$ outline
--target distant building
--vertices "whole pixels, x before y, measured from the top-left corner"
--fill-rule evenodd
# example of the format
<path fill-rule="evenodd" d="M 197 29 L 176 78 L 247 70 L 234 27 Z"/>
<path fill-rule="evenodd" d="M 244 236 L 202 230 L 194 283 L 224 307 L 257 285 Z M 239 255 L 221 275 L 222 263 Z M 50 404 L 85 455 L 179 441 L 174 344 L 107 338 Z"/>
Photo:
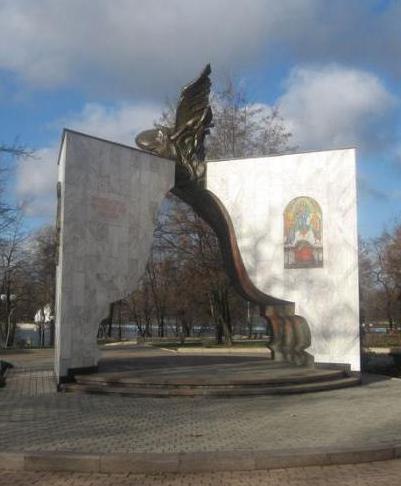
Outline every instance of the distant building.
<path fill-rule="evenodd" d="M 38 310 L 35 314 L 34 319 L 35 324 L 40 324 L 52 322 L 54 318 L 51 307 L 49 304 L 48 304 Z"/>

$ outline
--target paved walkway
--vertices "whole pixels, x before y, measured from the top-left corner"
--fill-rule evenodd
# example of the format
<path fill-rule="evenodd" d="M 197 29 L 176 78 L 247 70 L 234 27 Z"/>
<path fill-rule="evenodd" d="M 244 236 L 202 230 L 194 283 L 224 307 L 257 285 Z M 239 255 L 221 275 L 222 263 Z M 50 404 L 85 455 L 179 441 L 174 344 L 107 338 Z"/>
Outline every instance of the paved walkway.
<path fill-rule="evenodd" d="M 390 445 L 401 442 L 401 418 L 399 411 L 401 400 L 401 379 L 375 379 L 361 387 L 301 395 L 232 398 L 184 399 L 137 398 L 119 396 L 64 394 L 56 392 L 54 380 L 42 356 L 33 363 L 18 357 L 11 359 L 17 366 L 9 372 L 6 387 L 0 390 L 0 451 L 62 451 L 94 453 L 173 452 L 298 449 L 322 447 L 364 447 L 370 445 Z M 148 352 L 153 357 L 156 352 L 161 360 L 164 352 L 152 349 Z M 110 353 L 119 353 L 114 349 Z"/>
<path fill-rule="evenodd" d="M 66 394 L 56 393 L 54 379 L 48 366 L 49 352 L 41 356 L 32 352 L 31 359 L 11 355 L 2 358 L 17 364 L 7 377 L 7 386 L 0 390 L 0 452 L 59 451 L 92 454 L 101 454 L 234 451 L 266 451 L 314 448 L 356 448 L 370 446 L 389 446 L 401 443 L 401 380 L 370 377 L 364 386 L 314 394 L 221 399 L 168 399 Z M 295 469 L 283 470 L 201 474 L 193 475 L 127 476 L 84 474 L 5 472 L 0 475 L 0 485 L 39 484 L 59 485 L 188 484 L 256 484 L 304 485 L 337 484 L 395 485 L 400 483 L 401 463 L 397 461 L 350 466 L 329 466 L 321 468 L 300 468 L 298 477 Z"/>
<path fill-rule="evenodd" d="M 392 461 L 376 462 L 365 464 L 315 467 L 252 471 L 225 472 L 217 473 L 179 474 L 140 475 L 132 474 L 123 475 L 117 474 L 51 473 L 19 472 L 1 471 L 0 478 L 0 486 L 26 486 L 30 485 L 47 486 L 155 486 L 159 485 L 170 486 L 256 486 L 260 485 L 273 486 L 390 486 L 399 486 L 401 475 L 401 459 Z"/>

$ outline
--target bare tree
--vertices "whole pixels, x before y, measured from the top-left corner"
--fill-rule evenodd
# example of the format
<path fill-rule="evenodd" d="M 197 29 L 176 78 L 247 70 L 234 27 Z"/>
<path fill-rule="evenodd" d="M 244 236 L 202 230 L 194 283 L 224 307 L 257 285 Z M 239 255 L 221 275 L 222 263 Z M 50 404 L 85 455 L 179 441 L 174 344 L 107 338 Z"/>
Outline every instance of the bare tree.
<path fill-rule="evenodd" d="M 360 237 L 358 245 L 358 258 L 359 280 L 360 315 L 360 319 L 361 323 L 365 323 L 370 315 L 370 308 L 372 301 L 372 294 L 374 291 L 375 282 L 373 272 L 373 263 L 369 243 Z"/>
<path fill-rule="evenodd" d="M 26 314 L 32 313 L 32 306 L 36 306 L 33 310 L 34 315 L 40 310 L 48 309 L 53 317 L 55 312 L 56 258 L 57 248 L 56 231 L 54 226 L 45 226 L 31 234 L 28 240 L 29 254 L 29 260 L 27 263 L 26 273 L 25 294 L 29 297 L 30 305 L 26 305 Z M 54 318 L 49 322 L 50 330 L 50 344 L 54 345 Z M 44 341 L 44 322 L 42 328 L 42 341 Z"/>
<path fill-rule="evenodd" d="M 172 196 L 169 201 L 168 211 L 160 219 L 156 230 L 153 250 L 166 261 L 170 261 L 170 271 L 165 276 L 169 289 L 167 302 L 170 307 L 169 314 L 174 316 L 181 326 L 181 332 L 188 335 L 189 328 L 197 321 L 213 320 L 216 325 L 216 338 L 219 343 L 223 341 L 230 346 L 232 342 L 232 320 L 230 308 L 241 300 L 233 291 L 228 278 L 223 268 L 222 258 L 216 236 L 209 226 L 184 203 Z M 239 317 L 241 313 L 236 309 L 235 316 Z"/>
<path fill-rule="evenodd" d="M 25 249 L 26 236 L 22 229 L 21 214 L 11 223 L 7 224 L 7 227 L 3 229 L 0 241 L 0 293 L 3 297 L 0 316 L 0 333 L 3 347 L 10 347 L 14 342 L 17 314 L 21 309 L 20 305 L 26 297 L 23 290 L 27 265 L 27 257 Z"/>
<path fill-rule="evenodd" d="M 18 208 L 15 208 L 11 202 L 6 197 L 6 187 L 10 180 L 10 178 L 16 159 L 23 158 L 32 157 L 34 153 L 33 151 L 23 146 L 16 141 L 14 144 L 10 145 L 0 143 L 0 234 L 18 217 Z"/>
<path fill-rule="evenodd" d="M 384 259 L 385 271 L 388 283 L 392 290 L 392 299 L 394 307 L 395 307 L 394 314 L 399 324 L 401 324 L 401 224 L 399 224 L 394 227 L 386 246 L 385 250 Z"/>
<path fill-rule="evenodd" d="M 251 103 L 245 88 L 235 84 L 232 79 L 228 78 L 224 86 L 216 92 L 213 98 L 213 113 L 214 127 L 207 142 L 207 155 L 208 159 L 236 158 L 254 156 L 262 156 L 294 150 L 288 144 L 292 134 L 287 130 L 277 107 L 270 108 L 257 103 Z"/>
<path fill-rule="evenodd" d="M 360 241 L 359 248 L 359 265 L 360 297 L 361 317 L 366 321 L 388 320 L 390 330 L 394 328 L 396 324 L 401 325 L 401 224 L 396 224 L 393 228 L 385 230 L 380 236 L 369 241 Z"/>
<path fill-rule="evenodd" d="M 394 305 L 396 298 L 396 289 L 394 280 L 390 271 L 388 259 L 388 246 L 391 241 L 391 236 L 388 232 L 384 232 L 380 237 L 373 240 L 372 243 L 372 249 L 374 257 L 373 272 L 376 284 L 381 288 L 384 293 L 386 312 L 386 316 L 391 330 L 394 325 Z"/>

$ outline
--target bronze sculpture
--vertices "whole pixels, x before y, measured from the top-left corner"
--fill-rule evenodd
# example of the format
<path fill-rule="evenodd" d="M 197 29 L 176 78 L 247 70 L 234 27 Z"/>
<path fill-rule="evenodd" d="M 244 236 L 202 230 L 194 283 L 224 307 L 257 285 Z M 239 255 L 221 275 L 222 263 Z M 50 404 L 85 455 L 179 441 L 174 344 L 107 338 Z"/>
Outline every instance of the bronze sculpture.
<path fill-rule="evenodd" d="M 206 189 L 206 170 L 204 140 L 212 125 L 212 112 L 209 102 L 211 69 L 209 63 L 197 79 L 183 88 L 176 112 L 175 127 L 162 126 L 141 132 L 136 138 L 137 145 L 145 150 L 176 161 L 175 187 L 171 191 L 177 196 L 192 207 L 196 213 L 210 225 L 218 238 L 226 271 L 234 288 L 244 299 L 259 305 L 261 315 L 270 322 L 273 334 L 272 340 L 268 345 L 272 352 L 273 359 L 292 362 L 301 365 L 313 365 L 313 357 L 304 350 L 311 345 L 311 336 L 309 327 L 305 319 L 295 314 L 295 304 L 263 293 L 254 285 L 248 275 L 240 253 L 231 219 L 224 206 L 217 196 Z"/>
<path fill-rule="evenodd" d="M 206 169 L 205 160 L 204 140 L 212 124 L 212 112 L 209 102 L 209 98 L 211 83 L 209 76 L 211 72 L 210 64 L 208 64 L 197 79 L 185 86 L 182 90 L 176 113 L 175 127 L 160 126 L 157 128 L 141 132 L 136 138 L 136 144 L 141 148 L 166 158 L 176 160 L 176 185 L 181 186 L 191 182 L 195 182 L 200 185 L 204 182 Z"/>

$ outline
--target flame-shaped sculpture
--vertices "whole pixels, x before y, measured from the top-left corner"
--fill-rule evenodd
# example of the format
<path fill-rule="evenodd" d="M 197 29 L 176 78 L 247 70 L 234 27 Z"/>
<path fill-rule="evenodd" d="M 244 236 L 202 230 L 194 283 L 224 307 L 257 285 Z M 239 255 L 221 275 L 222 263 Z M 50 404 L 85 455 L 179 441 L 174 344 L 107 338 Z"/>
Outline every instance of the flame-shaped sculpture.
<path fill-rule="evenodd" d="M 136 138 L 137 145 L 145 150 L 176 161 L 175 187 L 171 191 L 177 196 L 192 207 L 195 212 L 209 224 L 218 238 L 226 271 L 234 288 L 244 299 L 259 305 L 261 315 L 269 320 L 273 331 L 272 341 L 268 344 L 274 359 L 290 361 L 302 365 L 313 364 L 313 358 L 304 350 L 311 345 L 311 337 L 308 324 L 302 317 L 294 315 L 294 303 L 273 297 L 262 292 L 253 283 L 248 275 L 239 250 L 230 216 L 217 196 L 206 189 L 206 170 L 204 140 L 212 124 L 212 111 L 209 103 L 211 67 L 207 65 L 198 78 L 183 88 L 176 112 L 175 127 L 162 126 L 141 132 Z"/>
<path fill-rule="evenodd" d="M 206 171 L 204 141 L 212 124 L 212 112 L 209 102 L 209 98 L 211 83 L 209 76 L 211 72 L 209 63 L 197 79 L 185 86 L 182 90 L 176 113 L 175 127 L 162 126 L 141 132 L 136 138 L 136 144 L 141 148 L 177 162 L 176 169 L 176 186 L 181 186 L 193 182 L 200 185 L 204 183 Z"/>

